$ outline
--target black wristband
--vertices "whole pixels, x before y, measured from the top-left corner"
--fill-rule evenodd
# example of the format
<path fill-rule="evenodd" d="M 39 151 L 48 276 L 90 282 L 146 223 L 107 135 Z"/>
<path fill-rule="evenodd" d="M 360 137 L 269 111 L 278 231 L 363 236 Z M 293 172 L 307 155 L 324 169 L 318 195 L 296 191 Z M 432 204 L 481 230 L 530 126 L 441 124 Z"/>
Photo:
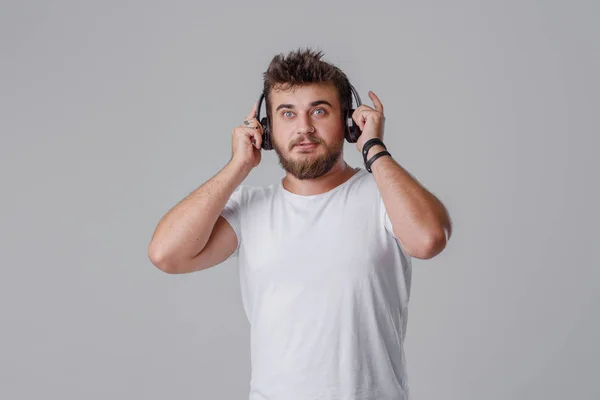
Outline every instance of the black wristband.
<path fill-rule="evenodd" d="M 372 138 L 367 141 L 363 146 L 362 150 L 363 160 L 366 165 L 367 161 L 367 156 L 369 149 L 373 146 L 378 144 L 382 146 L 386 151 L 387 149 L 384 143 L 378 138 Z"/>
<path fill-rule="evenodd" d="M 391 155 L 388 151 L 384 150 L 376 154 L 367 161 L 365 165 L 366 169 L 369 173 L 372 173 L 371 166 L 372 165 L 374 161 L 383 156 L 387 155 L 391 156 Z"/>

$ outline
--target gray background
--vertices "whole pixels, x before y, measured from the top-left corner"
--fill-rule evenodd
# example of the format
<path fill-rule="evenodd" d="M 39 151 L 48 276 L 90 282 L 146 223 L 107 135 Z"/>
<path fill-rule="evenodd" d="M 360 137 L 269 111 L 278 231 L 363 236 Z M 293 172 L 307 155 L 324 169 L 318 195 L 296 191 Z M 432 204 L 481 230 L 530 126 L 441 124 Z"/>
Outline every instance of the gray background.
<path fill-rule="evenodd" d="M 599 48 L 598 2 L 512 1 L 286 3 L 137 1 L 109 2 L 1 2 L 0 19 L 1 236 L 2 276 L 0 283 L 0 399 L 245 399 L 249 380 L 249 327 L 242 310 L 236 263 L 231 261 L 191 275 L 167 275 L 150 264 L 146 250 L 157 221 L 176 203 L 222 168 L 231 156 L 231 130 L 241 122 L 259 96 L 263 72 L 274 54 L 308 46 L 324 50 L 326 59 L 343 68 L 369 106 L 368 90 L 373 90 L 383 101 L 387 117 L 385 140 L 395 158 L 448 206 L 454 221 L 455 233 L 445 252 L 430 261 L 415 260 L 406 346 L 412 399 L 598 399 L 599 320 L 598 173 Z M 284 176 L 271 152 L 246 180 L 247 184 L 267 185 Z M 354 145 L 345 144 L 347 162 L 359 167 L 362 160 Z"/>

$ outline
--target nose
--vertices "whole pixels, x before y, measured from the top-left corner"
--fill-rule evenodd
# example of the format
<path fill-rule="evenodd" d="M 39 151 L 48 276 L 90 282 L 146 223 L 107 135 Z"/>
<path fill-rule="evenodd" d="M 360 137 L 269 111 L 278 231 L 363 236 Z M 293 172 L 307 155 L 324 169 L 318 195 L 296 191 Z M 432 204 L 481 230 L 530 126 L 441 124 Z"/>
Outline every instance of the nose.
<path fill-rule="evenodd" d="M 298 125 L 296 129 L 296 133 L 301 134 L 308 134 L 313 133 L 315 129 L 311 122 L 310 118 L 308 116 L 302 115 L 297 117 Z"/>

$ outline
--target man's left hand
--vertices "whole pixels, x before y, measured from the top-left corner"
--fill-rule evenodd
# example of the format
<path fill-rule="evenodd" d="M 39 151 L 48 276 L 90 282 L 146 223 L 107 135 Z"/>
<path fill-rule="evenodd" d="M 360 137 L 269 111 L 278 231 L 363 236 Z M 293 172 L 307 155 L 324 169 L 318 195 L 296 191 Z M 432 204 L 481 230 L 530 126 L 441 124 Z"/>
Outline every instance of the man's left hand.
<path fill-rule="evenodd" d="M 363 104 L 359 106 L 352 115 L 352 118 L 362 131 L 362 133 L 358 139 L 356 146 L 359 152 L 361 152 L 365 142 L 373 138 L 377 138 L 383 141 L 385 120 L 383 105 L 377 96 L 371 91 L 369 91 L 369 96 L 373 102 L 375 109 Z"/>

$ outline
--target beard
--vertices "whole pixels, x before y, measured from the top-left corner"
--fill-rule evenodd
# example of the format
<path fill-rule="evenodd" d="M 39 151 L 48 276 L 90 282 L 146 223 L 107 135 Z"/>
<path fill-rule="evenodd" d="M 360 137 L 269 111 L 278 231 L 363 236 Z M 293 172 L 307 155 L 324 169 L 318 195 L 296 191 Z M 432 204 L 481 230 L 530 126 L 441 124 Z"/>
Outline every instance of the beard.
<path fill-rule="evenodd" d="M 322 140 L 308 135 L 305 140 L 318 145 L 312 152 L 299 155 L 297 160 L 291 158 L 286 156 L 281 147 L 273 137 L 273 147 L 279 158 L 279 163 L 284 170 L 300 180 L 317 178 L 329 172 L 333 166 L 337 163 L 342 154 L 344 141 L 343 139 L 329 146 L 325 145 Z M 291 143 L 287 150 L 291 152 L 296 143 L 302 142 L 305 138 L 301 138 Z M 321 146 L 325 147 L 325 154 L 315 154 Z"/>

